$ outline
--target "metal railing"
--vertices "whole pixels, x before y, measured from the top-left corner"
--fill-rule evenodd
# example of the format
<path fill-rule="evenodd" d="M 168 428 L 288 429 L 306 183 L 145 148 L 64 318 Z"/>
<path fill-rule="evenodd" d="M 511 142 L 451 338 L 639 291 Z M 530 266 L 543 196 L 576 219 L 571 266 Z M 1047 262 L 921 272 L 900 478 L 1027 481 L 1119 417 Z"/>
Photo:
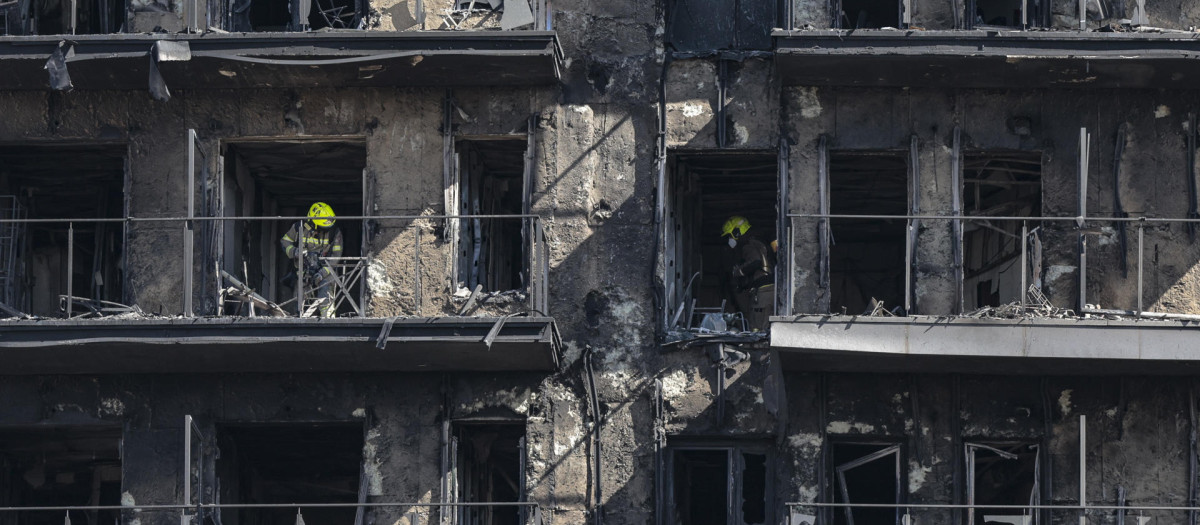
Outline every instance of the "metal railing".
<path fill-rule="evenodd" d="M 437 509 L 512 508 L 524 516 L 521 522 L 527 525 L 542 525 L 546 522 L 541 504 L 534 502 L 370 502 L 356 503 L 337 502 L 332 503 L 226 503 L 119 505 L 39 506 L 18 506 L 0 507 L 0 519 L 6 513 L 41 512 L 69 513 L 74 512 L 115 511 L 138 513 L 151 512 L 178 512 L 182 525 L 197 524 L 199 520 L 192 520 L 206 511 L 225 509 L 296 509 L 300 515 L 306 509 L 352 508 L 362 510 L 388 508 L 430 509 L 423 513 L 417 510 L 411 510 L 403 513 L 409 524 L 416 525 L 421 523 L 430 524 L 456 525 L 460 522 L 455 513 L 447 513 L 445 518 L 440 518 L 431 511 Z"/>
<path fill-rule="evenodd" d="M 787 510 L 787 525 L 822 525 L 835 523 L 831 512 L 851 513 L 855 510 L 895 510 L 895 525 L 915 525 L 923 523 L 967 523 L 970 515 L 978 513 L 989 518 L 998 518 L 987 522 L 1033 525 L 1076 521 L 1082 525 L 1090 523 L 1115 523 L 1119 525 L 1172 524 L 1188 523 L 1191 513 L 1200 512 L 1200 507 L 1180 505 L 1068 504 L 987 505 L 920 503 L 861 503 L 789 502 L 784 504 Z M 849 518 L 845 523 L 862 525 L 866 523 Z M 878 520 L 871 525 L 882 525 Z"/>
<path fill-rule="evenodd" d="M 181 225 L 180 268 L 181 314 L 185 316 L 227 314 L 221 300 L 231 295 L 255 305 L 248 312 L 260 310 L 279 312 L 294 302 L 289 314 L 302 313 L 313 308 L 313 287 L 327 285 L 348 295 L 355 284 L 365 294 L 370 292 L 369 267 L 380 252 L 402 247 L 414 268 L 404 274 L 411 311 L 381 313 L 381 317 L 428 314 L 423 310 L 425 290 L 466 290 L 471 296 L 458 298 L 470 308 L 459 308 L 458 315 L 471 314 L 467 310 L 485 303 L 489 295 L 506 294 L 510 305 L 546 316 L 548 309 L 549 254 L 543 221 L 536 215 L 410 215 L 338 216 L 338 224 L 358 221 L 364 231 L 361 256 L 344 252 L 342 257 L 321 257 L 321 268 L 332 268 L 345 264 L 359 265 L 357 283 L 305 283 L 303 272 L 304 249 L 296 250 L 296 263 L 285 266 L 296 270 L 294 296 L 280 297 L 284 275 L 275 276 L 271 285 L 277 287 L 271 294 L 278 302 L 257 292 L 246 280 L 247 268 L 238 260 L 239 268 L 226 268 L 226 257 L 220 250 L 227 235 L 234 235 L 234 226 L 273 223 L 279 235 L 267 234 L 268 228 L 262 228 L 257 242 L 267 245 L 260 265 L 274 275 L 283 264 L 270 257 L 287 258 L 279 241 L 288 228 L 308 218 L 303 216 L 134 217 L 77 219 L 57 218 L 0 218 L 0 229 L 10 225 L 52 225 L 65 228 L 67 244 L 64 248 L 66 294 L 60 296 L 63 315 L 73 319 L 82 307 L 82 317 L 122 311 L 118 303 L 74 296 L 75 255 L 75 232 L 78 225 L 123 224 L 126 235 L 138 225 Z M 465 229 L 486 234 L 488 225 L 507 224 L 504 240 L 520 244 L 520 253 L 507 251 L 509 279 L 483 282 L 476 286 L 470 275 L 450 269 L 444 277 L 450 282 L 433 285 L 421 282 L 422 267 L 463 268 L 463 264 L 446 264 L 452 261 L 486 262 L 489 255 L 481 252 L 480 235 L 450 234 Z M 371 313 L 362 300 L 351 297 L 334 297 L 352 304 L 352 316 Z M 121 246 L 125 288 L 129 287 L 128 262 L 130 245 Z M 142 241 L 153 235 L 169 236 L 173 228 L 137 232 Z M 394 234 L 386 246 L 377 245 L 379 237 Z M 198 297 L 205 299 L 198 313 L 193 300 Z M 497 290 L 488 283 L 503 282 L 509 286 Z M 500 239 L 482 240 L 499 244 Z"/>
<path fill-rule="evenodd" d="M 1020 305 L 1028 305 L 1031 278 L 1037 279 L 1041 276 L 1030 275 L 1028 268 L 1030 262 L 1029 241 L 1040 228 L 1048 224 L 1063 223 L 1072 225 L 1055 231 L 1063 235 L 1075 234 L 1077 243 L 1078 286 L 1075 305 L 1079 314 L 1120 315 L 1162 319 L 1200 320 L 1200 313 L 1146 311 L 1144 302 L 1145 288 L 1145 228 L 1155 226 L 1187 225 L 1189 233 L 1200 227 L 1200 218 L 1069 216 L 1000 216 L 912 214 L 834 214 L 790 213 L 788 217 L 793 238 L 801 226 L 816 228 L 818 252 L 818 287 L 828 292 L 830 271 L 829 262 L 831 245 L 835 244 L 831 221 L 842 220 L 873 221 L 904 221 L 904 311 L 913 313 L 914 262 L 922 221 L 950 224 L 951 229 L 960 313 L 962 309 L 964 273 L 964 253 L 963 224 L 971 223 L 1012 235 L 1020 246 L 1018 263 L 1021 270 Z M 1088 256 L 1089 238 L 1105 233 L 1097 228 L 1103 223 L 1112 224 L 1121 244 L 1123 264 L 1128 250 L 1126 236 L 1128 227 L 1136 227 L 1135 255 L 1137 295 L 1136 301 L 1122 309 L 1101 309 L 1088 304 Z M 794 293 L 789 293 L 780 308 L 783 315 L 792 315 L 795 308 Z M 1019 233 L 1015 227 L 1012 233 L 995 228 L 990 223 L 1014 223 L 1020 223 Z M 796 259 L 788 256 L 786 263 L 787 276 L 795 276 Z M 798 248 L 795 253 L 806 253 Z"/>

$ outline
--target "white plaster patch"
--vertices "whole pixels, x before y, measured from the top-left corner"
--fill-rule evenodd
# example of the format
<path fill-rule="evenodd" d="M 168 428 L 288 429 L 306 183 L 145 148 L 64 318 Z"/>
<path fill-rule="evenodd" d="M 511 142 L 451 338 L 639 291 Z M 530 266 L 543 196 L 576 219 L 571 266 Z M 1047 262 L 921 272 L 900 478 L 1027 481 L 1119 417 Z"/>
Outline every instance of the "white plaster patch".
<path fill-rule="evenodd" d="M 1154 114 L 1155 118 L 1164 118 L 1171 115 L 1171 110 L 1168 106 L 1164 105 L 1158 105 L 1155 109 Z"/>
<path fill-rule="evenodd" d="M 845 434 L 849 433 L 853 430 L 859 433 L 869 433 L 875 431 L 875 426 L 865 423 L 857 422 L 833 421 L 828 424 L 827 429 L 827 433 L 840 434 Z"/>
<path fill-rule="evenodd" d="M 903 401 L 903 397 L 901 394 L 897 393 L 897 394 L 893 395 L 892 400 L 893 403 L 898 405 L 902 403 Z"/>
<path fill-rule="evenodd" d="M 686 103 L 682 105 L 681 113 L 686 117 L 691 118 L 699 116 L 704 114 L 705 110 L 704 106 L 697 104 L 692 104 Z"/>
<path fill-rule="evenodd" d="M 359 418 L 364 418 L 366 417 L 366 413 L 364 408 L 358 408 L 354 410 L 353 410 L 351 414 L 352 417 Z"/>
<path fill-rule="evenodd" d="M 561 458 L 569 454 L 572 449 L 583 440 L 584 432 L 582 423 L 582 419 L 572 406 L 568 406 L 568 416 L 567 420 L 574 423 L 561 437 L 556 430 L 553 446 L 555 458 Z"/>
<path fill-rule="evenodd" d="M 563 349 L 563 358 L 564 362 L 569 363 L 577 362 L 582 356 L 583 348 L 573 342 L 564 342 Z"/>
<path fill-rule="evenodd" d="M 806 485 L 800 485 L 798 492 L 799 497 L 797 501 L 808 502 L 816 502 L 819 494 L 817 487 Z"/>
<path fill-rule="evenodd" d="M 690 384 L 689 374 L 682 370 L 676 370 L 663 377 L 662 381 L 664 398 L 669 399 L 674 399 L 682 397 L 686 394 L 688 384 Z"/>
<path fill-rule="evenodd" d="M 123 415 L 125 408 L 124 404 L 117 398 L 107 398 L 100 401 L 100 414 L 105 415 L 119 416 Z"/>
<path fill-rule="evenodd" d="M 806 87 L 795 90 L 797 94 L 796 99 L 799 103 L 801 117 L 807 119 L 815 118 L 821 115 L 823 110 L 818 97 L 818 89 L 815 87 Z"/>
<path fill-rule="evenodd" d="M 368 285 L 373 295 L 380 296 L 390 294 L 394 289 L 392 282 L 387 275 L 386 266 L 376 258 L 368 267 L 367 272 Z"/>
<path fill-rule="evenodd" d="M 1058 400 L 1061 413 L 1065 416 L 1069 415 L 1072 407 L 1071 400 L 1071 395 L 1073 391 L 1070 389 L 1066 389 L 1061 394 Z"/>
<path fill-rule="evenodd" d="M 592 114 L 592 110 L 590 106 L 584 105 L 571 105 L 567 107 L 569 107 L 571 111 L 582 114 L 588 115 Z"/>
<path fill-rule="evenodd" d="M 820 434 L 814 434 L 802 433 L 790 436 L 788 439 L 789 446 L 796 449 L 813 448 L 820 448 L 822 441 Z"/>
<path fill-rule="evenodd" d="M 364 466 L 365 475 L 368 486 L 368 493 L 372 496 L 379 496 L 383 495 L 382 484 L 382 475 L 379 468 L 380 461 L 377 455 L 378 449 L 375 442 L 380 436 L 379 429 L 373 428 L 368 430 L 363 448 Z"/>
<path fill-rule="evenodd" d="M 1054 282 L 1066 275 L 1072 274 L 1077 271 L 1077 266 L 1065 265 L 1050 265 L 1046 271 L 1045 278 L 1048 283 Z"/>
<path fill-rule="evenodd" d="M 927 476 L 932 472 L 932 468 L 928 466 L 923 466 L 915 462 L 910 462 L 909 473 L 909 493 L 915 493 L 919 491 L 927 480 Z"/>
<path fill-rule="evenodd" d="M 133 495 L 130 492 L 126 491 L 121 494 L 120 503 L 121 506 L 136 506 L 136 501 Z"/>
<path fill-rule="evenodd" d="M 1105 411 L 1106 416 L 1110 418 L 1111 418 L 1115 417 L 1117 413 L 1117 409 L 1115 407 L 1109 409 Z"/>
<path fill-rule="evenodd" d="M 1103 246 L 1115 243 L 1117 239 L 1117 231 L 1112 227 L 1106 227 L 1100 227 L 1100 235 L 1097 236 L 1097 246 Z"/>
<path fill-rule="evenodd" d="M 734 142 L 737 144 L 745 144 L 749 142 L 749 132 L 747 128 L 743 125 L 735 123 L 734 127 Z"/>

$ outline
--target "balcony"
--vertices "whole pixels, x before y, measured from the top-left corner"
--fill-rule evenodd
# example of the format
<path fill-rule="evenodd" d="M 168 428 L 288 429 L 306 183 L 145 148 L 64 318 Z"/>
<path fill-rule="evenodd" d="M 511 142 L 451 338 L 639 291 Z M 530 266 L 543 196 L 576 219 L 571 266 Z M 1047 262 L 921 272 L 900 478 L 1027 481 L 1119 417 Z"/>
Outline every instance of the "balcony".
<path fill-rule="evenodd" d="M 1146 217 L 1072 217 L 973 215 L 965 213 L 951 215 L 789 214 L 793 233 L 798 237 L 815 231 L 818 244 L 807 249 L 819 267 L 811 282 L 795 282 L 789 300 L 794 301 L 800 289 L 817 290 L 818 306 L 799 307 L 786 301 L 771 320 L 771 345 L 780 350 L 786 368 L 798 370 L 921 372 L 1024 374 L 1191 374 L 1200 369 L 1200 355 L 1193 350 L 1200 339 L 1199 316 L 1177 297 L 1179 286 L 1159 284 L 1186 280 L 1188 269 L 1165 269 L 1151 263 L 1177 235 L 1185 238 L 1198 219 Z M 954 269 L 953 283 L 933 282 L 946 277 L 923 274 L 916 259 L 921 246 L 945 241 L 953 246 L 952 261 L 937 262 Z M 921 290 L 943 290 L 933 303 L 954 305 L 953 312 L 922 312 L 917 293 Z M 856 288 L 852 283 L 875 282 L 896 280 L 900 285 L 885 302 L 877 289 Z M 896 238 L 873 240 L 870 255 L 855 251 L 856 233 L 866 231 Z M 1063 250 L 1043 249 L 1043 243 L 1069 243 L 1074 259 L 1063 259 Z M 1088 269 L 1100 267 L 1103 279 L 1089 278 Z M 794 258 L 785 275 L 798 276 Z M 1105 308 L 1092 301 L 1106 301 Z"/>
<path fill-rule="evenodd" d="M 561 343 L 553 318 L 548 316 L 548 251 L 540 219 L 534 215 L 388 216 L 338 216 L 337 226 L 348 232 L 344 256 L 319 258 L 321 267 L 353 266 L 358 274 L 336 273 L 340 280 L 329 287 L 335 318 L 318 318 L 323 300 L 307 279 L 296 279 L 293 261 L 282 254 L 278 236 L 305 218 L 252 216 L 67 219 L 32 217 L 10 205 L 0 221 L 4 233 L 0 243 L 0 286 L 8 319 L 0 319 L 0 359 L 7 374 L 69 373 L 360 371 L 551 371 L 557 369 Z M 120 300 L 149 293 L 141 276 L 177 284 L 180 311 L 149 314 Z M 33 254 L 62 263 L 39 271 L 36 282 L 26 269 Z M 32 252 L 22 240 L 33 232 L 54 232 Z M 146 258 L 154 259 L 154 275 L 137 275 Z M 92 250 L 111 241 L 116 248 L 113 256 Z M 120 275 L 124 279 L 101 286 L 104 275 Z M 479 245 L 482 234 L 496 242 Z M 456 282 L 455 290 L 445 290 L 447 281 Z M 438 282 L 421 281 L 438 275 Z"/>
<path fill-rule="evenodd" d="M 1200 41 L 1196 34 L 1172 34 L 981 30 L 961 31 L 865 31 L 821 30 L 813 31 L 774 31 L 776 64 L 784 85 L 894 87 L 1191 89 L 1200 78 L 1193 65 L 1200 55 Z"/>

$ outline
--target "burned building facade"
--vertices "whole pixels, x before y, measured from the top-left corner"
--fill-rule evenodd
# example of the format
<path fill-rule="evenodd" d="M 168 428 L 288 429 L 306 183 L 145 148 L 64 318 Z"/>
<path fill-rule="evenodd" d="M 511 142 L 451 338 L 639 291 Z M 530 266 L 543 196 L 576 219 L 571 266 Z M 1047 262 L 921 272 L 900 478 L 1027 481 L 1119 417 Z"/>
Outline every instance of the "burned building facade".
<path fill-rule="evenodd" d="M 0 304 L 0 523 L 226 524 L 782 523 L 1196 523 L 1200 495 L 1196 363 L 1200 301 L 1196 129 L 1200 2 L 1026 0 L 663 0 L 658 2 L 553 0 L 15 1 L 0 8 Z M 345 246 L 333 269 L 337 319 L 322 319 L 278 240 L 318 200 L 334 207 Z M 720 227 L 740 215 L 774 252 L 774 313 L 767 331 L 751 331 L 730 288 L 732 258 Z"/>

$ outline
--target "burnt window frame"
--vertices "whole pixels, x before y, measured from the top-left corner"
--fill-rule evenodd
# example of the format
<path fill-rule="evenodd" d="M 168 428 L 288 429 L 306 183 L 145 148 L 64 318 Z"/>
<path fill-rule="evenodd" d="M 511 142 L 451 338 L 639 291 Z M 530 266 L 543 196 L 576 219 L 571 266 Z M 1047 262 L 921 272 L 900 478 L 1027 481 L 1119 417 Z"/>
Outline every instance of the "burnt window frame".
<path fill-rule="evenodd" d="M 676 482 L 675 478 L 676 456 L 678 452 L 698 451 L 707 452 L 722 451 L 726 452 L 728 475 L 726 489 L 728 495 L 726 521 L 730 525 L 747 525 L 742 519 L 741 503 L 744 499 L 744 455 L 749 454 L 764 456 L 764 469 L 763 504 L 764 508 L 763 525 L 776 523 L 775 492 L 776 488 L 775 449 L 767 442 L 710 439 L 700 438 L 678 438 L 669 440 L 665 448 L 661 467 L 662 491 L 663 496 L 662 507 L 666 515 L 666 523 L 676 523 Z"/>
<path fill-rule="evenodd" d="M 768 9 L 772 12 L 770 23 L 764 25 L 766 30 L 761 34 L 750 34 L 756 26 L 752 24 L 747 27 L 738 27 L 746 17 L 741 4 L 746 0 L 705 0 L 714 3 L 722 3 L 727 12 L 722 16 L 715 16 L 717 23 L 726 22 L 733 23 L 732 27 L 720 28 L 720 32 L 709 32 L 710 37 L 713 33 L 724 35 L 728 32 L 728 38 L 723 40 L 730 45 L 719 45 L 715 46 L 705 45 L 706 39 L 700 38 L 695 45 L 688 45 L 678 27 L 691 27 L 683 24 L 685 19 L 680 16 L 684 9 L 678 7 L 689 0 L 663 0 L 664 23 L 665 29 L 663 37 L 664 45 L 678 53 L 701 53 L 709 51 L 769 51 L 773 49 L 772 30 L 791 18 L 790 12 L 791 0 L 759 0 L 764 14 Z M 701 33 L 707 29 L 697 29 Z"/>
<path fill-rule="evenodd" d="M 1047 8 L 1044 2 L 1040 8 L 1034 8 L 1034 0 L 1021 0 L 1021 14 L 1022 20 L 1018 21 L 1014 20 L 1013 24 L 1001 26 L 988 24 L 986 19 L 977 24 L 975 14 L 977 10 L 978 0 L 965 0 L 964 4 L 963 23 L 963 29 L 996 29 L 1021 31 L 1040 28 L 1047 28 L 1052 27 L 1051 20 L 1051 9 Z"/>
<path fill-rule="evenodd" d="M 303 2 L 309 2 L 309 19 L 322 8 L 336 9 L 338 0 L 249 0 L 243 8 L 242 2 L 248 0 L 221 0 L 207 4 L 205 11 L 207 25 L 220 27 L 226 31 L 259 33 L 266 32 L 305 32 L 314 30 L 308 20 L 301 17 Z M 254 29 L 250 12 L 256 2 L 264 1 L 287 2 L 288 22 L 282 30 L 274 28 L 265 30 Z M 351 0 L 354 7 L 353 16 L 345 23 L 346 27 L 333 29 L 364 29 L 367 23 L 371 5 L 369 0 Z M 234 15 L 239 11 L 246 11 L 244 17 Z"/>
<path fill-rule="evenodd" d="M 962 439 L 961 448 L 963 471 L 963 485 L 961 489 L 964 504 L 968 507 L 964 509 L 964 524 L 969 525 L 983 525 L 974 519 L 976 497 L 975 466 L 972 462 L 980 451 L 999 456 L 1009 453 L 1000 447 L 1025 447 L 1035 449 L 1034 468 L 1034 484 L 1032 493 L 1036 498 L 1032 505 L 1040 505 L 1046 495 L 1046 489 L 1048 481 L 1046 465 L 1050 458 L 1042 452 L 1048 450 L 1046 439 L 1013 439 L 1009 438 L 995 439 L 980 436 Z M 1030 509 L 1031 525 L 1037 525 L 1048 522 L 1049 515 L 1045 509 Z"/>
<path fill-rule="evenodd" d="M 515 415 L 485 416 L 476 415 L 463 417 L 447 418 L 442 420 L 441 443 L 442 448 L 441 461 L 441 483 L 443 503 L 458 503 L 469 502 L 462 499 L 462 484 L 464 479 L 461 475 L 462 443 L 459 434 L 464 427 L 477 427 L 493 425 L 520 426 L 522 431 L 519 441 L 518 478 L 519 485 L 516 504 L 530 502 L 529 466 L 529 433 L 528 418 Z M 474 514 L 474 509 L 469 506 L 457 506 L 441 508 L 442 519 L 450 518 L 454 523 L 469 523 L 468 518 Z M 531 506 L 516 506 L 519 523 L 527 523 Z M 486 506 L 487 515 L 514 506 Z"/>
<path fill-rule="evenodd" d="M 913 0 L 895 0 L 897 3 L 897 16 L 896 25 L 881 25 L 878 27 L 870 27 L 858 28 L 856 23 L 851 23 L 849 16 L 844 13 L 844 2 L 847 0 L 830 0 L 831 14 L 831 27 L 835 29 L 857 30 L 864 29 L 880 29 L 886 27 L 892 27 L 896 29 L 908 29 L 912 22 Z"/>
<path fill-rule="evenodd" d="M 827 441 L 827 452 L 824 456 L 826 479 L 821 480 L 824 495 L 822 501 L 829 503 L 836 502 L 842 493 L 842 470 L 848 470 L 881 460 L 888 455 L 896 454 L 896 504 L 908 503 L 908 487 L 906 482 L 908 474 L 907 440 L 902 438 L 863 436 L 829 435 Z M 840 464 L 836 463 L 834 448 L 841 445 L 882 447 L 878 450 Z M 867 525 L 855 521 L 847 515 L 851 512 L 851 507 L 836 508 L 826 507 L 817 511 L 821 516 L 820 523 L 836 523 L 840 519 L 835 513 L 846 516 L 846 522 L 858 525 Z M 897 507 L 895 513 L 897 523 L 901 523 L 901 508 Z M 842 469 L 841 467 L 852 464 L 856 465 Z M 879 456 L 874 459 L 863 461 L 873 456 Z"/>
<path fill-rule="evenodd" d="M 112 448 L 105 447 L 105 451 L 116 451 L 116 467 L 119 477 L 116 502 L 101 499 L 98 505 L 115 505 L 119 503 L 120 494 L 124 493 L 127 482 L 124 444 L 126 438 L 123 424 L 91 422 L 81 424 L 32 424 L 0 425 L 0 446 L 11 436 L 19 436 L 24 433 L 37 434 L 66 433 L 77 440 L 83 435 L 100 433 L 100 437 L 86 436 L 91 439 L 113 439 Z M 15 477 L 25 475 L 17 470 L 18 463 L 9 463 L 10 452 L 0 447 L 0 505 L 5 506 L 47 506 L 46 503 L 29 502 L 11 498 L 14 494 L 5 492 L 15 490 L 17 486 L 7 486 L 8 475 Z M 45 520 L 21 519 L 20 513 L 0 513 L 0 523 L 63 523 L 64 515 L 61 511 L 47 511 L 38 513 L 45 516 Z M 67 513 L 75 523 L 89 523 L 86 514 L 98 512 L 97 519 L 109 517 L 118 518 L 121 512 L 111 510 L 97 511 L 76 510 Z M 45 459 L 50 456 L 42 450 L 42 473 L 46 476 Z M 42 439 L 42 443 L 67 443 L 67 440 Z M 72 506 L 97 505 L 97 503 L 87 501 L 67 505 Z M 102 481 L 97 482 L 94 477 L 91 482 L 96 488 L 98 496 Z M 68 453 L 72 450 L 60 450 L 59 453 Z M 63 503 L 56 503 L 52 506 L 61 506 Z M 94 476 L 99 469 L 92 470 Z"/>

